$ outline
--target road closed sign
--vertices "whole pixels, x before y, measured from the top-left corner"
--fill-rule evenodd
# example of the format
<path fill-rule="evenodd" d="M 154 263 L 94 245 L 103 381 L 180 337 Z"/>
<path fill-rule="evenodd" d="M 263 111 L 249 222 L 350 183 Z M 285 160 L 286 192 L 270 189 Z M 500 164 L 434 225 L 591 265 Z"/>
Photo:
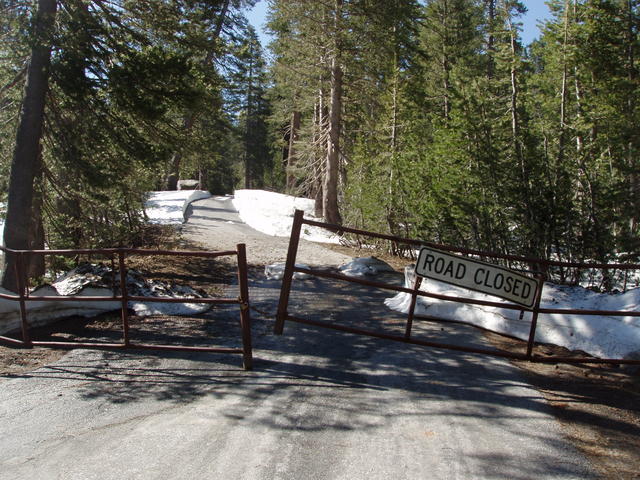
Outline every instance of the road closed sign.
<path fill-rule="evenodd" d="M 537 283 L 534 279 L 517 272 L 501 267 L 483 262 L 433 249 L 424 246 L 420 251 L 416 266 L 416 272 L 419 276 L 437 280 L 501 298 L 530 308 L 534 305 L 536 295 Z"/>

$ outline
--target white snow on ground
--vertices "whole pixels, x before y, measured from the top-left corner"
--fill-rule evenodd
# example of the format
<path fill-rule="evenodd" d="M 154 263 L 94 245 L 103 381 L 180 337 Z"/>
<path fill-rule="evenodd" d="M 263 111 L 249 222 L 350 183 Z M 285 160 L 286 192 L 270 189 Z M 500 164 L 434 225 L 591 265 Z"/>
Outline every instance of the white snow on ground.
<path fill-rule="evenodd" d="M 121 305 L 119 301 L 111 301 L 94 302 L 84 301 L 74 302 L 33 301 L 26 303 L 28 321 L 30 326 L 38 326 L 50 323 L 55 319 L 76 315 L 86 317 L 91 317 L 107 311 L 118 310 Z M 0 334 L 19 328 L 21 323 L 20 308 L 19 302 L 14 300 L 0 299 Z M 77 296 L 102 296 L 109 297 L 113 294 L 109 289 L 101 288 L 86 288 Z M 34 296 L 58 296 L 57 292 L 53 287 L 47 286 L 30 293 Z M 7 290 L 0 288 L 0 294 L 15 295 Z"/>
<path fill-rule="evenodd" d="M 158 191 L 150 192 L 144 207 L 148 222 L 154 224 L 182 224 L 185 220 L 185 213 L 189 204 L 194 201 L 208 198 L 212 195 L 208 192 L 199 190 L 179 190 L 177 191 Z"/>
<path fill-rule="evenodd" d="M 350 262 L 339 267 L 339 271 L 344 275 L 356 277 L 373 276 L 377 275 L 378 273 L 391 272 L 396 272 L 393 268 L 385 262 L 374 257 L 358 257 L 360 258 L 355 258 Z"/>
<path fill-rule="evenodd" d="M 279 262 L 269 265 L 265 266 L 265 275 L 267 279 L 274 280 L 282 280 L 284 276 L 285 264 L 284 262 Z M 299 280 L 304 280 L 312 278 L 309 274 L 301 272 L 294 272 L 293 278 Z M 310 269 L 310 266 L 305 264 L 296 263 L 294 267 L 301 268 Z"/>
<path fill-rule="evenodd" d="M 556 315 L 539 314 L 535 341 L 554 344 L 573 350 L 581 350 L 599 358 L 640 358 L 640 317 L 597 316 L 560 314 Z M 519 311 L 499 308 L 464 304 L 418 296 L 415 313 L 419 315 L 429 315 L 445 319 L 461 321 L 525 340 L 529 337 L 531 313 L 527 311 L 521 320 Z M 541 308 L 581 309 L 586 310 L 617 310 L 638 311 L 640 307 L 640 289 L 636 288 L 620 294 L 599 294 L 579 286 L 564 286 L 547 283 L 543 289 Z M 425 279 L 420 290 L 450 296 L 497 302 L 502 303 L 501 299 L 429 279 Z M 391 309 L 407 313 L 409 308 L 411 295 L 400 293 L 394 297 L 387 299 L 384 303 Z M 405 268 L 405 287 L 412 288 L 414 275 L 412 266 Z"/>
<path fill-rule="evenodd" d="M 323 220 L 315 217 L 314 200 L 260 190 L 236 190 L 234 193 L 233 204 L 243 222 L 247 224 L 256 230 L 272 236 L 289 237 L 291 230 L 295 210 L 303 210 L 305 219 L 320 221 Z M 339 243 L 339 237 L 324 229 L 304 225 L 301 234 L 301 238 L 311 241 L 327 243 Z"/>

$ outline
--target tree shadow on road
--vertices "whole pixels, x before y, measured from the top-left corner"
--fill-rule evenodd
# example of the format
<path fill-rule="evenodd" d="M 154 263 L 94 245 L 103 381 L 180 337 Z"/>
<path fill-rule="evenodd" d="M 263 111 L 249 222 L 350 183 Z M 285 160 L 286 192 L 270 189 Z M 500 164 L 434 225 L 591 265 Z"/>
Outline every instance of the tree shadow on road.
<path fill-rule="evenodd" d="M 553 410 L 540 394 L 531 388 L 525 376 L 506 360 L 468 353 L 428 348 L 328 330 L 287 322 L 283 336 L 272 335 L 274 301 L 279 293 L 279 282 L 253 279 L 252 296 L 259 311 L 254 310 L 254 371 L 242 371 L 239 356 L 177 352 L 76 352 L 57 363 L 22 376 L 64 381 L 87 402 L 105 402 L 123 405 L 149 400 L 185 404 L 208 399 L 240 398 L 219 414 L 227 420 L 279 432 L 373 432 L 392 423 L 418 425 L 420 438 L 443 433 L 432 430 L 433 418 L 450 418 L 449 430 L 462 439 L 478 429 L 477 422 L 486 422 L 503 433 L 501 441 L 545 445 L 525 464 L 509 455 L 480 453 L 466 460 L 483 463 L 488 478 L 522 478 L 543 477 L 551 471 L 570 474 L 580 470 L 586 479 L 592 474 L 570 458 L 559 458 L 556 452 L 567 452 L 555 432 L 548 431 L 548 419 Z M 357 285 L 344 286 L 338 282 L 314 279 L 295 283 L 290 310 L 306 317 L 395 333 L 403 332 L 405 316 L 391 312 L 381 303 L 390 293 Z M 463 345 L 487 346 L 487 340 L 475 329 L 465 325 L 421 323 L 415 326 L 415 336 Z M 238 341 L 237 312 L 233 309 L 216 313 L 217 340 L 231 344 Z M 609 429 L 627 432 L 640 438 L 640 427 L 630 418 L 609 422 Z M 571 385 L 566 385 L 567 401 L 602 401 L 601 397 L 577 396 Z M 578 422 L 595 423 L 610 420 L 593 414 L 580 417 Z M 469 454 L 461 450 L 448 452 L 458 458 Z M 632 445 L 621 445 L 619 449 L 636 448 Z M 503 465 L 492 474 L 492 465 Z"/>

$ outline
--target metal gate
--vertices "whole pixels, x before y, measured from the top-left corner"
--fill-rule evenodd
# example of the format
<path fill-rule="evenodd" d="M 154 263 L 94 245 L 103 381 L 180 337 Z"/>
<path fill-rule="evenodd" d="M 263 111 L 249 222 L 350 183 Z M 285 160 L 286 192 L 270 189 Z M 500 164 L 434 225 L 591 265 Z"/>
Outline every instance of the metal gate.
<path fill-rule="evenodd" d="M 640 365 L 640 360 L 620 359 L 603 359 L 584 356 L 546 356 L 536 355 L 534 342 L 539 314 L 565 314 L 591 316 L 598 315 L 640 317 L 640 311 L 614 311 L 541 308 L 540 303 L 543 285 L 550 267 L 634 270 L 640 269 L 640 264 L 587 264 L 549 261 L 541 259 L 499 254 L 435 244 L 418 240 L 402 238 L 304 219 L 304 211 L 296 210 L 293 223 L 274 330 L 275 334 L 282 334 L 285 321 L 292 321 L 304 324 L 417 345 L 537 362 L 552 363 L 584 363 L 629 364 Z M 518 304 L 487 301 L 470 298 L 454 297 L 421 290 L 421 278 L 417 276 L 412 288 L 402 287 L 396 285 L 357 278 L 331 272 L 313 270 L 296 266 L 296 259 L 302 225 L 314 226 L 341 234 L 348 233 L 366 237 L 380 239 L 414 247 L 426 246 L 444 251 L 477 256 L 490 259 L 500 259 L 528 265 L 530 274 L 534 276 L 538 286 L 533 306 L 528 308 Z M 294 272 L 398 292 L 403 292 L 411 295 L 411 302 L 406 321 L 404 335 L 395 335 L 373 330 L 364 329 L 311 319 L 289 313 L 289 301 Z M 487 306 L 520 311 L 522 316 L 525 312 L 531 312 L 530 332 L 525 352 L 510 352 L 481 348 L 476 348 L 413 338 L 412 331 L 414 320 L 422 318 L 432 320 L 439 320 L 433 317 L 423 317 L 413 314 L 418 296 L 466 304 Z"/>
<path fill-rule="evenodd" d="M 17 260 L 15 265 L 19 291 L 17 295 L 0 294 L 0 298 L 18 302 L 20 309 L 22 340 L 0 335 L 0 341 L 15 346 L 27 348 L 34 346 L 62 348 L 145 349 L 159 350 L 190 351 L 242 354 L 243 366 L 246 370 L 252 369 L 251 323 L 249 304 L 248 278 L 246 259 L 246 248 L 244 244 L 238 244 L 236 250 L 214 252 L 132 249 L 125 248 L 80 250 L 11 250 L 0 246 L 1 251 L 17 255 Z M 147 301 L 157 303 L 184 303 L 223 305 L 235 304 L 239 305 L 239 317 L 241 333 L 241 348 L 227 348 L 137 343 L 131 340 L 129 330 L 129 318 L 128 305 L 129 301 Z M 240 295 L 236 298 L 178 298 L 135 296 L 129 295 L 126 279 L 127 273 L 126 258 L 131 255 L 214 258 L 234 255 L 237 259 L 237 275 Z M 27 308 L 27 303 L 37 301 L 68 302 L 119 302 L 121 313 L 122 339 L 121 343 L 36 341 L 31 339 Z M 110 258 L 114 268 L 117 259 L 120 287 L 120 294 L 116 293 L 115 284 L 112 288 L 113 296 L 35 296 L 31 294 L 25 266 L 26 255 L 56 255 L 65 256 L 88 255 L 98 255 Z M 117 269 L 113 268 L 114 276 Z"/>

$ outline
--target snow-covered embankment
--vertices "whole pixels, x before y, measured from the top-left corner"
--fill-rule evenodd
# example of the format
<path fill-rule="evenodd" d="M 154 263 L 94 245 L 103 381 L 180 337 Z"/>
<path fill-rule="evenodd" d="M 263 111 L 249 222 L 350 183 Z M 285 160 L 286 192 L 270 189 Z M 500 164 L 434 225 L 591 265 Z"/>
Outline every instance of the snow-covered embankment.
<path fill-rule="evenodd" d="M 145 207 L 145 213 L 150 224 L 182 224 L 185 220 L 185 213 L 189 204 L 194 201 L 210 197 L 208 192 L 193 190 L 150 192 Z M 105 312 L 119 309 L 122 305 L 117 301 L 105 301 L 93 302 L 83 301 L 75 302 L 33 301 L 26 304 L 28 320 L 31 326 L 37 326 L 49 323 L 57 319 L 75 315 L 89 317 Z M 68 277 L 63 276 L 55 281 L 53 285 L 46 285 L 30 293 L 34 296 L 48 296 L 67 295 L 112 297 L 113 293 L 112 289 L 106 286 L 86 286 L 71 293 L 65 289 L 65 282 L 68 282 Z M 138 302 L 130 305 L 139 315 L 158 314 L 179 314 L 184 311 L 191 313 L 196 313 L 202 310 L 203 306 L 191 304 L 147 303 Z M 0 335 L 20 327 L 20 306 L 18 301 L 5 299 L 0 299 Z M 8 295 L 12 293 L 0 288 L 0 293 Z"/>
<path fill-rule="evenodd" d="M 565 347 L 570 350 L 581 350 L 599 358 L 631 358 L 640 359 L 640 317 L 624 316 L 601 316 L 558 314 L 551 315 L 539 314 L 535 340 Z M 519 311 L 482 306 L 461 304 L 424 297 L 418 297 L 415 313 L 419 315 L 429 315 L 445 319 L 461 321 L 524 340 L 528 340 L 532 314 L 526 313 L 520 320 Z M 545 283 L 540 308 L 624 311 L 638 311 L 640 307 L 640 288 L 635 288 L 624 293 L 606 294 L 597 293 L 580 286 L 567 286 Z M 427 278 L 422 285 L 421 290 L 448 296 L 470 298 L 500 303 L 499 299 Z M 391 309 L 407 313 L 411 298 L 409 294 L 401 293 L 385 301 L 386 305 Z M 405 268 L 405 286 L 412 289 L 414 274 L 412 266 Z"/>
<path fill-rule="evenodd" d="M 235 190 L 233 200 L 233 204 L 243 222 L 260 232 L 273 236 L 286 237 L 290 235 L 295 210 L 303 210 L 305 219 L 323 221 L 315 216 L 314 200 L 261 190 Z M 339 238 L 326 229 L 304 225 L 301 234 L 301 238 L 311 241 L 327 243 L 339 243 Z"/>

